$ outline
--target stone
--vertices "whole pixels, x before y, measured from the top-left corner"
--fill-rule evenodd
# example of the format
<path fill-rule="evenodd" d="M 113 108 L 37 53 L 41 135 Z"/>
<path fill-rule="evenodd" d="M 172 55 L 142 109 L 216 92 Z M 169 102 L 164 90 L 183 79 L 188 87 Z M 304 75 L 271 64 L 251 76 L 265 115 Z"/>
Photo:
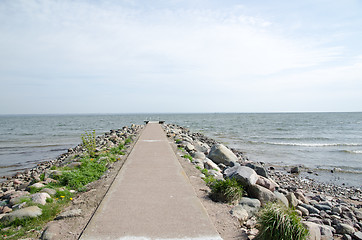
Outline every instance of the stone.
<path fill-rule="evenodd" d="M 302 201 L 303 203 L 308 204 L 309 202 L 306 198 L 302 192 L 296 191 L 294 194 L 298 200 Z"/>
<path fill-rule="evenodd" d="M 190 152 L 194 150 L 195 150 L 195 148 L 191 143 L 187 143 L 185 146 L 185 150 L 189 152 Z"/>
<path fill-rule="evenodd" d="M 360 240 L 362 240 L 362 232 L 360 231 L 356 232 L 355 231 L 352 235 L 353 239 Z"/>
<path fill-rule="evenodd" d="M 194 142 L 194 146 L 197 151 L 201 152 L 206 153 L 208 152 L 210 148 L 207 144 L 197 140 L 197 141 Z"/>
<path fill-rule="evenodd" d="M 285 195 L 277 191 L 275 191 L 274 194 L 278 200 L 279 201 L 285 205 L 287 208 L 289 205 L 289 204 L 288 200 Z"/>
<path fill-rule="evenodd" d="M 48 188 L 45 188 L 40 191 L 43 192 L 47 193 L 52 196 L 54 196 L 56 194 L 56 190 Z"/>
<path fill-rule="evenodd" d="M 46 200 L 47 198 L 51 198 L 49 194 L 47 193 L 41 192 L 43 193 L 36 193 L 32 195 L 31 194 L 31 199 L 33 203 L 44 205 L 46 204 Z"/>
<path fill-rule="evenodd" d="M 333 232 L 332 230 L 333 228 L 329 226 L 321 225 L 319 226 L 321 235 L 321 240 L 331 240 L 335 239 L 333 237 Z"/>
<path fill-rule="evenodd" d="M 252 168 L 257 174 L 266 178 L 269 178 L 269 175 L 267 171 L 261 164 L 253 163 L 250 162 L 246 164 L 246 166 Z"/>
<path fill-rule="evenodd" d="M 258 176 L 258 178 L 256 184 L 257 184 L 266 188 L 273 192 L 275 191 L 277 186 L 278 186 L 275 182 L 269 179 L 262 176 Z"/>
<path fill-rule="evenodd" d="M 255 215 L 259 210 L 261 206 L 261 202 L 257 199 L 253 198 L 244 197 L 239 200 L 239 205 L 243 208 L 248 212 L 249 216 Z"/>
<path fill-rule="evenodd" d="M 267 189 L 261 186 L 255 184 L 248 187 L 248 192 L 249 196 L 253 198 L 257 198 L 260 201 L 262 206 L 266 205 L 269 202 L 275 202 L 277 199 L 274 193 Z"/>
<path fill-rule="evenodd" d="M 206 157 L 204 153 L 200 152 L 194 152 L 190 155 L 195 159 L 199 159 L 202 160 L 206 159 Z"/>
<path fill-rule="evenodd" d="M 292 174 L 297 173 L 301 172 L 300 171 L 299 167 L 295 166 L 297 167 L 292 167 L 290 171 Z"/>
<path fill-rule="evenodd" d="M 238 181 L 244 186 L 248 186 L 255 185 L 257 181 L 258 177 L 258 176 L 254 170 L 248 167 L 242 166 L 234 166 L 236 167 L 227 168 L 224 172 L 224 177 L 227 178 L 234 178 Z"/>
<path fill-rule="evenodd" d="M 321 240 L 321 234 L 320 229 L 318 224 L 312 222 L 302 221 L 303 225 L 308 229 L 309 233 L 309 235 L 308 240 Z"/>
<path fill-rule="evenodd" d="M 4 216 L 1 220 L 2 221 L 7 221 L 11 222 L 15 220 L 16 219 L 22 219 L 28 217 L 32 218 L 40 216 L 42 214 L 42 210 L 39 207 L 35 206 L 32 206 L 25 208 L 14 211 Z"/>
<path fill-rule="evenodd" d="M 344 240 L 352 240 L 352 237 L 350 235 L 346 234 L 344 234 L 342 238 Z"/>
<path fill-rule="evenodd" d="M 342 212 L 341 208 L 337 206 L 336 206 L 332 208 L 332 213 L 334 213 L 340 215 Z"/>
<path fill-rule="evenodd" d="M 3 214 L 12 212 L 12 208 L 11 208 L 7 206 L 2 206 L 4 207 L 0 207 L 0 214 Z"/>
<path fill-rule="evenodd" d="M 340 223 L 336 225 L 336 232 L 339 234 L 347 234 L 352 235 L 355 231 L 353 227 L 347 224 L 343 223 Z"/>
<path fill-rule="evenodd" d="M 44 187 L 45 185 L 39 182 L 37 183 L 35 183 L 29 187 L 38 188 L 36 189 Z"/>
<path fill-rule="evenodd" d="M 58 220 L 66 218 L 77 217 L 81 216 L 82 212 L 82 210 L 80 209 L 75 209 L 67 211 L 66 211 L 58 215 L 55 219 L 56 220 Z"/>
<path fill-rule="evenodd" d="M 207 158 L 203 161 L 204 163 L 204 168 L 209 169 L 207 170 L 211 170 L 216 169 L 216 170 L 221 172 L 221 170 L 218 165 L 211 160 Z"/>
<path fill-rule="evenodd" d="M 231 162 L 237 162 L 238 159 L 236 155 L 229 149 L 223 145 L 221 144 L 215 144 L 211 149 L 209 155 L 208 153 L 208 158 L 209 158 L 214 162 L 218 164 L 221 163 L 225 164 L 227 166 L 233 166 L 233 163 Z"/>
<path fill-rule="evenodd" d="M 295 196 L 294 193 L 290 192 L 286 195 L 286 199 L 287 198 L 289 205 L 289 207 L 293 208 L 297 208 L 296 207 L 298 204 L 298 200 Z"/>
<path fill-rule="evenodd" d="M 310 205 L 306 204 L 301 204 L 301 206 L 309 211 L 309 214 L 314 214 L 312 213 L 320 214 L 320 211 L 316 208 Z"/>
<path fill-rule="evenodd" d="M 354 213 L 358 221 L 362 221 L 362 209 L 356 209 L 355 208 Z"/>
<path fill-rule="evenodd" d="M 327 205 L 320 204 L 317 204 L 313 206 L 316 207 L 318 210 L 323 211 L 327 211 L 332 210 L 330 209 L 332 208 Z"/>
<path fill-rule="evenodd" d="M 297 205 L 297 209 L 302 212 L 303 217 L 304 216 L 308 216 L 309 215 L 309 211 L 305 208 L 299 205 L 298 207 Z"/>
<path fill-rule="evenodd" d="M 232 215 L 232 216 L 236 217 L 239 221 L 243 223 L 244 222 L 248 219 L 249 215 L 246 209 L 243 208 L 243 206 L 238 205 L 234 207 L 230 212 Z"/>

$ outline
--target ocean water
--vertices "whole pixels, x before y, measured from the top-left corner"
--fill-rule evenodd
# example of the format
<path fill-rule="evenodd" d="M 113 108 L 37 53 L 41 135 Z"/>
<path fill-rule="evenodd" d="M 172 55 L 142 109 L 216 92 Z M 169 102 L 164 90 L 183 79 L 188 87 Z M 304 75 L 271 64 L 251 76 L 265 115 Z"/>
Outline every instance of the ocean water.
<path fill-rule="evenodd" d="M 303 165 L 317 172 L 318 176 L 311 173 L 311 177 L 323 182 L 351 185 L 358 187 L 362 187 L 362 113 L 230 113 L 226 114 L 217 113 L 213 114 L 130 114 L 118 115 L 114 114 L 106 115 L 68 115 L 0 116 L 0 176 L 9 175 L 21 170 L 35 166 L 39 162 L 54 159 L 69 148 L 81 143 L 80 135 L 86 131 L 95 129 L 99 135 L 112 129 L 116 129 L 133 124 L 143 124 L 143 120 L 164 120 L 168 123 L 173 123 L 190 128 L 193 131 L 197 131 L 244 152 L 250 160 L 290 166 L 297 165 Z M 338 173 L 331 174 L 330 170 L 335 168 L 339 169 Z"/>

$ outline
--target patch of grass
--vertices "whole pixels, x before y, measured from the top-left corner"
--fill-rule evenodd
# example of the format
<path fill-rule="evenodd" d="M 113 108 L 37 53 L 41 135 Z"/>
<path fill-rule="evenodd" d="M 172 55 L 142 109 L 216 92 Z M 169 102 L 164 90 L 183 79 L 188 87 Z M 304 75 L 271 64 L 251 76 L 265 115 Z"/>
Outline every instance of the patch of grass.
<path fill-rule="evenodd" d="M 211 189 L 210 198 L 215 201 L 220 202 L 222 202 L 231 203 L 240 199 L 243 195 L 244 190 L 237 180 L 232 178 L 232 179 L 219 180 L 213 181 L 208 184 L 209 185 Z"/>
<path fill-rule="evenodd" d="M 73 189 L 80 191 L 84 190 L 83 187 L 87 184 L 100 178 L 107 169 L 106 165 L 108 160 L 98 161 L 97 163 L 96 159 L 86 157 L 81 160 L 82 164 L 79 168 L 75 169 L 72 171 L 65 171 L 59 178 L 59 182 L 62 186 L 66 186 Z"/>
<path fill-rule="evenodd" d="M 56 170 L 57 168 L 57 167 L 53 165 L 50 169 L 51 170 Z"/>
<path fill-rule="evenodd" d="M 131 138 L 127 138 L 125 141 L 125 145 L 127 145 L 131 143 L 132 143 L 132 139 Z"/>
<path fill-rule="evenodd" d="M 175 139 L 176 144 L 178 144 L 182 142 L 183 141 L 179 139 Z"/>
<path fill-rule="evenodd" d="M 201 171 L 202 170 L 200 166 L 196 165 L 196 167 L 195 168 Z"/>
<path fill-rule="evenodd" d="M 45 180 L 45 173 L 42 173 L 40 176 L 40 180 L 43 181 Z"/>
<path fill-rule="evenodd" d="M 279 204 L 274 203 L 270 203 L 260 210 L 257 221 L 258 221 L 257 227 L 259 231 L 258 239 L 263 240 L 267 240 L 271 239 L 276 240 L 290 239 L 297 240 L 305 240 L 308 234 L 308 230 L 303 226 L 301 219 L 296 212 L 286 207 Z"/>
<path fill-rule="evenodd" d="M 124 145 L 122 144 L 121 144 L 117 147 L 111 148 L 110 150 L 110 154 L 119 155 L 125 155 L 125 154 L 122 150 L 124 149 Z"/>
<path fill-rule="evenodd" d="M 189 159 L 192 163 L 193 161 L 193 159 L 191 155 L 187 154 L 182 156 L 184 157 L 182 158 Z"/>

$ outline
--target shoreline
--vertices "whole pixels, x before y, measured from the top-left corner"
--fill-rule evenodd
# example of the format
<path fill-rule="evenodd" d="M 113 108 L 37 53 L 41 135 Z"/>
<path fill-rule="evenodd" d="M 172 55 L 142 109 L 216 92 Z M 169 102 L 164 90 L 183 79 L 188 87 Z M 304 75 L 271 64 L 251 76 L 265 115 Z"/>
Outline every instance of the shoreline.
<path fill-rule="evenodd" d="M 265 163 L 251 162 L 243 152 L 230 148 L 237 159 L 235 163 L 240 166 L 259 167 L 265 171 L 267 178 L 273 180 L 278 185 L 277 191 L 282 194 L 286 195 L 290 193 L 300 193 L 307 202 L 302 203 L 312 207 L 312 203 L 316 205 L 321 202 L 326 202 L 330 205 L 330 209 L 336 207 L 345 206 L 349 211 L 353 213 L 354 209 L 362 209 L 362 192 L 360 188 L 338 186 L 331 184 L 320 183 L 314 180 L 305 178 L 301 172 L 302 168 L 298 168 L 296 173 L 288 173 L 292 170 L 290 166 L 278 166 Z M 34 168 L 21 172 L 9 177 L 7 181 L 0 183 L 0 201 L 4 203 L 9 207 L 6 203 L 10 197 L 20 191 L 23 191 L 36 182 L 42 182 L 41 175 L 47 173 L 54 165 L 63 166 L 76 163 L 70 156 L 76 155 L 85 152 L 80 143 L 66 152 L 58 156 L 56 160 L 48 161 L 40 163 Z M 176 142 L 178 146 L 182 146 L 188 153 L 194 156 L 208 156 L 212 145 L 220 144 L 221 143 L 200 133 L 192 133 L 186 128 L 171 124 L 164 124 L 163 126 L 169 138 Z M 123 137 L 134 137 L 143 127 L 132 124 L 130 128 L 124 127 L 123 129 L 113 130 L 97 137 L 99 143 L 104 147 L 109 148 L 113 146 L 118 141 L 114 141 L 119 134 Z M 214 167 L 220 170 L 214 171 L 216 177 L 223 179 L 224 170 L 231 167 L 222 164 L 218 164 Z M 347 222 L 358 230 L 362 230 L 362 224 L 354 223 L 355 219 L 349 219 L 343 215 L 340 222 Z M 253 236 L 255 231 L 255 224 L 248 226 L 241 225 L 241 230 L 249 236 Z M 305 219 L 309 221 L 314 220 L 320 224 L 322 220 L 328 222 L 326 218 L 319 216 L 306 214 Z M 195 157 L 195 161 L 192 162 L 192 165 L 204 167 L 204 162 Z M 334 223 L 329 220 L 329 226 L 332 227 Z M 311 216 L 318 218 L 320 220 L 310 219 Z M 335 236 L 339 236 L 336 232 L 331 230 Z"/>

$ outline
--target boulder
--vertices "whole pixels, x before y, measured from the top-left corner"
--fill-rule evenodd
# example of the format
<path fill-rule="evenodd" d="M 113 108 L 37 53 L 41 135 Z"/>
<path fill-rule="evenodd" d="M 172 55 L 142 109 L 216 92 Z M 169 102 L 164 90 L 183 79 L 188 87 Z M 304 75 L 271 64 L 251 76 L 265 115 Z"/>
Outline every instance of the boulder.
<path fill-rule="evenodd" d="M 61 230 L 61 226 L 58 224 L 54 222 L 50 222 L 43 232 L 40 238 L 42 240 L 54 240 L 59 239 L 60 236 L 62 231 Z"/>
<path fill-rule="evenodd" d="M 269 190 L 274 192 L 276 189 L 278 185 L 272 180 L 264 177 L 262 176 L 258 176 L 258 178 L 256 184 L 257 184 L 266 188 L 269 189 Z"/>
<path fill-rule="evenodd" d="M 306 209 L 308 210 L 309 214 L 314 214 L 312 213 L 319 214 L 320 214 L 320 211 L 316 208 L 310 205 L 306 204 L 302 204 L 299 206 L 301 206 Z"/>
<path fill-rule="evenodd" d="M 229 149 L 223 145 L 221 144 L 215 144 L 211 149 L 209 155 L 208 153 L 208 158 L 209 158 L 213 161 L 218 164 L 221 163 L 225 164 L 227 166 L 233 166 L 233 162 L 235 162 L 238 160 L 236 155 Z"/>
<path fill-rule="evenodd" d="M 195 148 L 191 143 L 186 143 L 185 148 L 186 151 L 190 152 L 196 149 Z"/>
<path fill-rule="evenodd" d="M 39 183 L 35 183 L 29 187 L 38 188 L 36 189 L 44 187 L 45 185 L 41 183 L 37 182 Z"/>
<path fill-rule="evenodd" d="M 204 160 L 206 157 L 204 153 L 200 152 L 194 152 L 190 154 L 192 155 L 191 156 L 195 159 L 199 159 Z"/>
<path fill-rule="evenodd" d="M 309 202 L 302 192 L 298 191 L 297 190 L 294 194 L 298 200 L 302 201 L 304 203 L 308 204 Z"/>
<path fill-rule="evenodd" d="M 14 211 L 4 216 L 1 220 L 2 221 L 7 221 L 11 222 L 15 220 L 16 219 L 21 219 L 29 217 L 32 218 L 40 216 L 42 214 L 42 210 L 39 207 L 35 206 L 32 206 L 25 208 Z"/>
<path fill-rule="evenodd" d="M 49 194 L 47 193 L 42 192 L 40 193 L 36 193 L 32 195 L 31 194 L 31 199 L 33 203 L 44 205 L 46 204 L 46 200 L 47 198 L 51 198 Z"/>
<path fill-rule="evenodd" d="M 297 167 L 292 167 L 290 171 L 292 174 L 295 173 L 297 173 L 297 175 L 300 171 L 299 167 L 295 166 Z"/>
<path fill-rule="evenodd" d="M 275 191 L 274 194 L 276 196 L 277 200 L 281 202 L 282 203 L 287 207 L 289 206 L 289 204 L 288 200 L 285 195 L 277 191 Z"/>
<path fill-rule="evenodd" d="M 292 209 L 293 208 L 297 207 L 298 203 L 298 201 L 294 194 L 295 193 L 289 192 L 286 196 L 287 200 L 288 198 L 289 205 Z"/>
<path fill-rule="evenodd" d="M 320 225 L 319 227 L 320 227 L 321 236 L 321 240 L 331 240 L 335 239 L 333 237 L 333 233 L 332 229 L 335 230 L 332 227 L 324 225 Z"/>
<path fill-rule="evenodd" d="M 197 140 L 197 141 L 194 142 L 194 146 L 197 151 L 202 152 L 206 154 L 209 151 L 210 147 L 205 143 L 201 142 Z"/>
<path fill-rule="evenodd" d="M 253 198 L 244 197 L 239 200 L 239 206 L 240 206 L 247 211 L 249 216 L 255 215 L 259 210 L 261 206 L 261 202 L 257 199 Z"/>
<path fill-rule="evenodd" d="M 246 164 L 246 166 L 252 168 L 257 174 L 266 178 L 270 177 L 269 176 L 267 171 L 262 165 L 257 163 L 252 163 L 250 162 Z"/>
<path fill-rule="evenodd" d="M 242 184 L 242 185 L 247 186 L 255 185 L 258 179 L 258 176 L 254 170 L 248 167 L 242 166 L 234 166 L 236 167 L 227 168 L 224 172 L 224 177 L 227 178 L 234 178 Z"/>
<path fill-rule="evenodd" d="M 207 170 L 211 170 L 216 169 L 216 170 L 221 172 L 221 170 L 218 165 L 211 160 L 207 158 L 203 161 L 204 163 L 204 168 L 209 169 Z"/>
<path fill-rule="evenodd" d="M 45 188 L 40 191 L 43 192 L 47 193 L 52 196 L 54 196 L 56 194 L 56 190 L 48 188 Z"/>
<path fill-rule="evenodd" d="M 352 235 L 355 231 L 355 229 L 351 226 L 347 224 L 341 223 L 340 223 L 336 225 L 336 232 L 339 234 L 347 234 Z"/>
<path fill-rule="evenodd" d="M 311 222 L 303 221 L 303 225 L 308 229 L 309 233 L 308 240 L 321 240 L 321 234 L 320 229 L 318 224 Z"/>
<path fill-rule="evenodd" d="M 267 189 L 261 186 L 255 184 L 248 187 L 248 193 L 250 197 L 255 198 L 256 198 L 260 201 L 262 206 L 266 205 L 269 202 L 275 202 L 277 199 L 274 193 Z"/>
<path fill-rule="evenodd" d="M 360 240 L 362 240 L 362 232 L 360 231 L 356 232 L 354 232 L 352 236 L 353 236 L 353 239 Z"/>

